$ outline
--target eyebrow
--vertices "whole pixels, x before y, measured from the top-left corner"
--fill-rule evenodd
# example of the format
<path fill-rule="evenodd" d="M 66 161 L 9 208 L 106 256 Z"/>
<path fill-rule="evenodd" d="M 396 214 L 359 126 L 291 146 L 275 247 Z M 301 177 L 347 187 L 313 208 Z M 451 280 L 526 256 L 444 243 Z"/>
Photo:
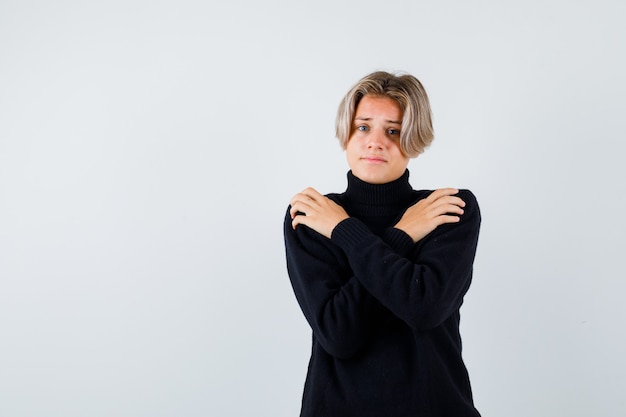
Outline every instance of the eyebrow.
<path fill-rule="evenodd" d="M 369 121 L 373 119 L 370 117 L 355 117 L 354 120 L 367 121 Z M 400 124 L 401 126 L 402 122 L 401 121 L 387 120 L 384 122 L 396 124 Z"/>

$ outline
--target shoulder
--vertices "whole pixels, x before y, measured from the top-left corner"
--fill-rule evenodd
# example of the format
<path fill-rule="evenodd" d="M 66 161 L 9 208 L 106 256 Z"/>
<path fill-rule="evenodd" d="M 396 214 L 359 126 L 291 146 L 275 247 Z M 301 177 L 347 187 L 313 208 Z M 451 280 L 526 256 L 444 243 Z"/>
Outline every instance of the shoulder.
<path fill-rule="evenodd" d="M 458 197 L 459 196 L 467 202 L 470 201 L 477 204 L 477 198 L 473 192 L 471 190 L 467 189 L 459 189 Z"/>
<path fill-rule="evenodd" d="M 471 190 L 467 189 L 457 189 L 460 191 L 455 195 L 462 199 L 466 204 L 474 208 L 478 208 L 478 203 L 477 198 Z M 417 200 L 421 199 L 426 198 L 436 190 L 414 190 L 413 193 L 416 199 Z"/>
<path fill-rule="evenodd" d="M 300 224 L 294 229 L 292 225 L 291 208 L 291 204 L 287 208 L 285 215 L 283 229 L 285 240 L 290 241 L 300 246 L 313 248 L 329 246 L 332 242 L 327 238 L 313 229 L 303 224 Z"/>
<path fill-rule="evenodd" d="M 478 209 L 478 203 L 477 198 L 471 190 L 467 189 L 459 189 L 457 196 L 461 198 L 466 204 L 471 206 Z M 430 190 L 426 189 L 420 190 L 413 190 L 414 201 L 417 201 L 426 198 L 435 191 L 434 189 Z"/>
<path fill-rule="evenodd" d="M 306 225 L 300 224 L 294 229 L 292 226 L 292 221 L 290 213 L 291 206 L 289 206 L 285 215 L 283 232 L 286 252 L 288 259 L 295 262 L 298 259 L 308 259 L 315 258 L 327 263 L 337 263 L 342 256 L 341 249 L 329 239 Z"/>
<path fill-rule="evenodd" d="M 325 197 L 326 197 L 343 207 L 346 203 L 345 199 L 345 195 L 342 193 L 330 193 L 325 195 Z"/>
<path fill-rule="evenodd" d="M 480 226 L 481 220 L 481 216 L 480 209 L 477 198 L 471 190 L 467 189 L 459 189 L 457 196 L 463 200 L 465 204 L 463 208 L 464 213 L 461 217 L 460 223 L 470 227 L 478 229 Z"/>
<path fill-rule="evenodd" d="M 459 189 L 459 193 L 456 195 L 459 197 L 465 202 L 466 206 L 465 211 L 476 211 L 480 216 L 480 210 L 477 198 L 471 190 L 467 189 Z"/>
<path fill-rule="evenodd" d="M 330 199 L 339 205 L 344 206 L 345 201 L 344 194 L 334 193 L 330 193 L 323 196 Z M 291 225 L 292 220 L 291 213 L 291 207 L 290 203 L 287 207 L 284 220 L 285 231 L 292 230 Z M 299 229 L 303 229 L 310 230 L 314 235 L 318 233 L 304 225 L 301 227 L 296 228 Z"/>
<path fill-rule="evenodd" d="M 476 196 L 470 189 L 460 189 L 456 196 L 462 199 L 465 204 L 463 216 L 461 218 L 461 223 L 472 223 L 478 225 L 481 223 L 481 216 L 479 204 Z M 436 190 L 415 190 L 414 193 L 416 201 L 427 197 Z"/>

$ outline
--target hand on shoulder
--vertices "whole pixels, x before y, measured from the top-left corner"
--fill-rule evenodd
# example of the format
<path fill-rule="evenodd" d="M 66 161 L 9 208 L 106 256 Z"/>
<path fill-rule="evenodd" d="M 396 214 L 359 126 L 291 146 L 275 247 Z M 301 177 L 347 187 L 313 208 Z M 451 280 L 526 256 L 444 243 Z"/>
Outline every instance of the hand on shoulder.
<path fill-rule="evenodd" d="M 456 223 L 460 221 L 460 216 L 463 215 L 466 202 L 458 196 L 459 190 L 455 188 L 443 188 L 434 191 L 427 197 L 417 202 L 406 210 L 402 217 L 395 227 L 406 232 L 416 243 L 441 225 L 451 223 Z"/>
<path fill-rule="evenodd" d="M 309 187 L 294 196 L 290 202 L 290 213 L 292 220 L 292 227 L 295 229 L 298 225 L 302 224 L 309 227 L 328 238 L 331 237 L 332 232 L 338 223 L 349 217 L 345 210 L 339 205 L 313 188 Z"/>

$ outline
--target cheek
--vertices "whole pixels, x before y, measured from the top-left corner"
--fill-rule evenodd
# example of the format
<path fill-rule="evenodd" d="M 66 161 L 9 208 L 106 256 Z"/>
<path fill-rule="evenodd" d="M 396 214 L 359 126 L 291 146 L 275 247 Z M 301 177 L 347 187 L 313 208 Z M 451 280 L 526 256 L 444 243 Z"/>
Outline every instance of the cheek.
<path fill-rule="evenodd" d="M 348 152 L 353 152 L 357 150 L 358 148 L 358 140 L 352 137 L 350 137 L 347 142 L 345 146 L 345 150 Z"/>
<path fill-rule="evenodd" d="M 349 146 L 346 150 L 346 156 L 349 162 L 357 158 L 358 153 L 354 150 L 354 148 Z"/>
<path fill-rule="evenodd" d="M 390 149 L 393 149 L 393 152 L 399 155 L 404 156 L 399 143 L 398 141 L 394 141 Z"/>

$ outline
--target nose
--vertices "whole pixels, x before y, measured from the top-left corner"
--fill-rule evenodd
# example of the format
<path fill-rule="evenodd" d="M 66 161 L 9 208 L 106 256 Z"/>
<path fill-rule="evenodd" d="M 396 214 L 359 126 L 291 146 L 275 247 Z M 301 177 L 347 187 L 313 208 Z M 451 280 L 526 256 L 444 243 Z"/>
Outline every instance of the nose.
<path fill-rule="evenodd" d="M 368 149 L 382 149 L 384 146 L 384 142 L 386 139 L 385 135 L 376 129 L 375 131 L 371 131 L 368 137 L 367 145 Z"/>

